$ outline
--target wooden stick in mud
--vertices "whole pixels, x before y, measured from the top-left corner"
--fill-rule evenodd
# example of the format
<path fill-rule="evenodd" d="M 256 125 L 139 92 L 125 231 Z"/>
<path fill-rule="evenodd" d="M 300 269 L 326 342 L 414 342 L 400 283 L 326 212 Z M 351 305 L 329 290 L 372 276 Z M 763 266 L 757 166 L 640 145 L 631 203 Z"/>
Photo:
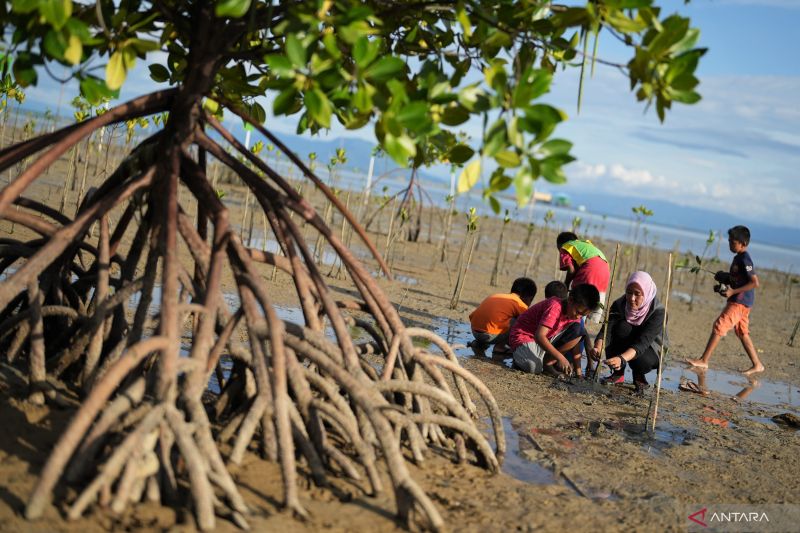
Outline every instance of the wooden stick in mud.
<path fill-rule="evenodd" d="M 788 342 L 787 343 L 788 346 L 793 346 L 795 337 L 797 333 L 800 328 L 800 318 L 798 318 Z"/>
<path fill-rule="evenodd" d="M 663 370 L 663 358 L 665 346 L 666 331 L 668 311 L 668 307 L 671 289 L 673 262 L 673 256 L 670 251 L 668 258 L 668 268 L 664 302 L 665 310 L 662 327 L 661 344 L 660 348 L 658 374 L 655 395 L 655 406 L 653 410 L 652 425 L 651 430 L 654 431 L 655 429 L 658 407 Z M 647 428 L 650 414 L 650 405 L 648 405 L 648 414 L 646 419 L 645 428 Z M 652 395 L 650 404 L 654 403 Z"/>
<path fill-rule="evenodd" d="M 606 293 L 606 302 L 604 303 L 603 324 L 602 354 L 597 354 L 599 358 L 594 369 L 593 379 L 596 383 L 599 379 L 599 373 L 603 353 L 605 353 L 606 347 L 608 324 L 608 319 L 610 311 L 610 305 L 614 279 L 616 272 L 620 247 L 620 243 L 617 243 L 614 256 L 608 290 Z"/>

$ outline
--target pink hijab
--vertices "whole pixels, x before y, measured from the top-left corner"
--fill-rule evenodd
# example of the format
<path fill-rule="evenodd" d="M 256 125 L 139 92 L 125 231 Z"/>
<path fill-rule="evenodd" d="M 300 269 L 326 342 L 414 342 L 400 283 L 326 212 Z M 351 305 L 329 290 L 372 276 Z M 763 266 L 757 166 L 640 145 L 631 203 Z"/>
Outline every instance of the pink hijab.
<path fill-rule="evenodd" d="M 625 302 L 625 307 L 626 321 L 633 325 L 641 325 L 644 320 L 657 293 L 657 288 L 650 275 L 643 271 L 637 271 L 630 276 L 626 284 L 626 289 L 632 284 L 637 284 L 641 289 L 644 295 L 644 300 L 641 306 L 637 309 L 630 309 L 627 304 L 627 299 Z"/>

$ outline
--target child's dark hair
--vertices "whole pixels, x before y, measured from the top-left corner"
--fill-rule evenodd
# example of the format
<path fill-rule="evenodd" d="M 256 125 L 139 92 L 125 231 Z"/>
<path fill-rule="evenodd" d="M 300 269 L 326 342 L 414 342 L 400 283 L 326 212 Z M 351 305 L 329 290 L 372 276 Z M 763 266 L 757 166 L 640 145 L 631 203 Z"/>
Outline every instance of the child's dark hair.
<path fill-rule="evenodd" d="M 532 279 L 525 277 L 521 277 L 514 280 L 511 289 L 511 293 L 514 293 L 524 300 L 528 299 L 533 300 L 538 290 L 536 283 Z"/>
<path fill-rule="evenodd" d="M 728 238 L 737 241 L 744 244 L 745 246 L 749 245 L 750 237 L 750 230 L 746 226 L 738 225 L 733 227 L 728 230 Z"/>
<path fill-rule="evenodd" d="M 585 307 L 591 311 L 593 311 L 598 307 L 600 300 L 599 290 L 594 286 L 590 284 L 580 284 L 576 286 L 573 286 L 569 293 L 569 299 L 573 301 L 576 305 L 580 305 Z"/>
<path fill-rule="evenodd" d="M 567 286 L 561 281 L 556 280 L 548 283 L 545 287 L 544 292 L 545 298 L 557 297 L 561 299 L 567 298 L 569 292 Z"/>
<path fill-rule="evenodd" d="M 574 240 L 578 240 L 577 235 L 573 232 L 565 231 L 560 233 L 557 237 L 557 247 L 560 248 L 567 242 Z"/>

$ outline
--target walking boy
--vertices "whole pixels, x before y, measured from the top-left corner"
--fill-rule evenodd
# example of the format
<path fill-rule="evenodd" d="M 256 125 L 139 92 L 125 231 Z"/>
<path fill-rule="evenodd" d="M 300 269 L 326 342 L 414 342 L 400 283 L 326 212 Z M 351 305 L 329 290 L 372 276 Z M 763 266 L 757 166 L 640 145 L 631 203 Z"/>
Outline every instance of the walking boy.
<path fill-rule="evenodd" d="M 488 297 L 469 315 L 474 340 L 468 344 L 477 356 L 485 356 L 485 350 L 494 343 L 493 359 L 499 359 L 506 355 L 506 345 L 508 341 L 508 333 L 513 321 L 525 311 L 533 300 L 537 292 L 537 286 L 531 278 L 522 277 L 514 280 L 509 294 L 495 294 Z"/>
<path fill-rule="evenodd" d="M 583 337 L 580 318 L 589 314 L 596 308 L 599 302 L 599 293 L 594 285 L 582 284 L 573 287 L 566 299 L 551 297 L 532 306 L 517 319 L 509 334 L 509 341 L 513 354 L 514 368 L 532 373 L 546 373 L 557 376 L 573 372 L 573 364 L 577 361 L 576 373 L 580 372 L 579 348 L 578 344 Z"/>
<path fill-rule="evenodd" d="M 727 298 L 727 304 L 715 322 L 704 352 L 700 359 L 686 359 L 687 363 L 695 367 L 704 369 L 708 368 L 708 363 L 721 338 L 734 329 L 752 363 L 751 368 L 741 372 L 745 375 L 750 375 L 764 371 L 765 368 L 759 358 L 749 335 L 749 315 L 754 302 L 754 290 L 759 287 L 759 281 L 754 269 L 752 260 L 747 250 L 750 239 L 750 232 L 747 227 L 739 225 L 728 229 L 728 238 L 730 251 L 736 254 L 731 263 L 728 277 L 721 271 L 714 277 L 719 281 L 729 282 L 729 288 L 720 293 Z"/>

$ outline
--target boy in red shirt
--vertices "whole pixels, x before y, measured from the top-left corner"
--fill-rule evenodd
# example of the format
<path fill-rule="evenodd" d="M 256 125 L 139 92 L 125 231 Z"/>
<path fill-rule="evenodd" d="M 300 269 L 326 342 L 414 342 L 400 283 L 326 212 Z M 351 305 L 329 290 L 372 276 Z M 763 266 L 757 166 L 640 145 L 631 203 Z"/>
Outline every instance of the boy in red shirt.
<path fill-rule="evenodd" d="M 524 277 L 514 280 L 509 294 L 495 294 L 488 297 L 469 315 L 474 340 L 468 344 L 476 355 L 485 357 L 485 350 L 494 343 L 493 360 L 505 356 L 509 330 L 513 321 L 527 309 L 537 293 L 537 286 L 533 280 Z"/>
<path fill-rule="evenodd" d="M 514 368 L 533 373 L 547 373 L 551 375 L 572 374 L 574 364 L 576 373 L 580 373 L 579 343 L 586 331 L 581 327 L 580 318 L 588 315 L 597 308 L 599 301 L 599 291 L 591 284 L 581 284 L 573 287 L 566 299 L 551 297 L 532 306 L 517 319 L 509 333 L 509 343 L 513 353 Z M 571 362 L 566 355 L 570 355 Z"/>

